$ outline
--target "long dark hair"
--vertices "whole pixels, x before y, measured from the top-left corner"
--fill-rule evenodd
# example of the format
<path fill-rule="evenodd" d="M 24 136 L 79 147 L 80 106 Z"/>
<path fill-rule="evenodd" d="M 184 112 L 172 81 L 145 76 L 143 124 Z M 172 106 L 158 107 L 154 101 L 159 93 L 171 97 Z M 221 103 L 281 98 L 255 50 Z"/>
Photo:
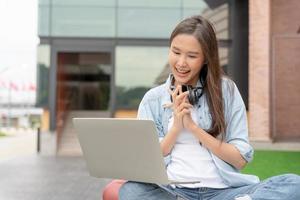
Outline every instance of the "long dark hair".
<path fill-rule="evenodd" d="M 200 73 L 199 77 L 200 81 L 204 83 L 204 90 L 212 118 L 212 123 L 210 128 L 208 131 L 212 136 L 216 137 L 222 134 L 222 139 L 224 138 L 225 130 L 226 129 L 224 112 L 223 108 L 222 87 L 222 77 L 224 74 L 219 62 L 218 47 L 216 36 L 213 26 L 209 21 L 202 17 L 197 15 L 185 19 L 178 24 L 173 31 L 170 37 L 170 45 L 175 37 L 180 34 L 189 34 L 195 36 L 199 42 L 201 46 L 204 55 L 205 61 Z"/>

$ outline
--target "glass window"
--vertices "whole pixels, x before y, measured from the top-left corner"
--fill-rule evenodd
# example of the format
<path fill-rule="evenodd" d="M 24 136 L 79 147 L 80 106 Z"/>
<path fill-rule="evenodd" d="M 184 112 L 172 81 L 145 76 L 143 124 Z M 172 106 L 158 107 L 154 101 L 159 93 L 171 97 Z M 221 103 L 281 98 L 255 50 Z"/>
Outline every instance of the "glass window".
<path fill-rule="evenodd" d="M 49 36 L 49 18 L 50 20 L 49 11 L 50 7 L 47 5 L 39 5 L 38 16 L 38 35 L 41 36 Z"/>
<path fill-rule="evenodd" d="M 64 112 L 68 110 L 108 110 L 110 95 L 110 79 L 112 70 L 110 53 L 90 52 L 92 53 L 76 52 L 58 52 L 57 81 L 57 92 L 58 112 Z"/>
<path fill-rule="evenodd" d="M 73 6 L 75 5 L 79 6 L 81 5 L 85 6 L 89 5 L 100 6 L 115 6 L 116 4 L 116 0 L 84 0 L 85 1 L 79 0 L 52 0 L 52 4 L 55 5 L 69 5 Z"/>
<path fill-rule="evenodd" d="M 168 38 L 175 25 L 179 22 L 181 17 L 181 13 L 180 9 L 154 9 L 142 8 L 144 9 L 138 8 L 118 8 L 118 32 L 117 37 L 125 37 L 130 38 L 128 37 L 141 38 Z"/>
<path fill-rule="evenodd" d="M 137 109 L 140 102 L 145 92 L 155 85 L 162 72 L 164 71 L 164 67 L 168 61 L 168 47 L 138 47 L 124 46 L 120 46 L 116 48 L 116 77 L 117 99 L 117 110 L 127 109 Z"/>
<path fill-rule="evenodd" d="M 181 0 L 162 0 L 164 1 L 158 0 L 145 1 L 137 0 L 118 0 L 118 6 L 123 7 L 143 7 L 147 8 L 151 7 L 168 8 L 180 8 L 181 4 Z"/>
<path fill-rule="evenodd" d="M 182 19 L 193 15 L 200 14 L 207 18 L 215 24 L 217 32 L 218 39 L 228 39 L 228 4 L 221 4 L 212 10 L 203 0 L 167 0 L 163 1 L 157 0 L 150 1 L 130 0 L 105 0 L 101 1 L 95 0 L 89 0 L 85 1 L 79 0 L 39 0 L 39 35 L 42 36 L 83 37 L 114 37 L 137 38 L 168 38 L 175 25 Z M 50 9 L 50 3 L 52 3 L 52 7 Z"/>
<path fill-rule="evenodd" d="M 115 9 L 110 7 L 90 6 L 53 6 L 52 13 L 52 36 L 74 36 L 81 37 L 79 36 L 90 37 L 115 37 Z"/>
<path fill-rule="evenodd" d="M 187 8 L 183 9 L 183 18 L 189 17 L 195 15 L 200 15 L 201 13 L 202 12 L 198 9 L 185 9 Z"/>
<path fill-rule="evenodd" d="M 207 5 L 204 0 L 182 0 L 182 4 L 183 8 L 186 8 L 199 9 L 197 10 L 201 12 L 205 7 L 206 9 Z"/>
<path fill-rule="evenodd" d="M 36 103 L 38 107 L 48 107 L 48 90 L 49 92 L 48 85 L 49 77 L 50 57 L 50 46 L 48 45 L 39 45 L 37 49 L 37 98 Z"/>
<path fill-rule="evenodd" d="M 50 0 L 39 0 L 38 4 L 41 5 L 49 5 L 50 4 Z"/>

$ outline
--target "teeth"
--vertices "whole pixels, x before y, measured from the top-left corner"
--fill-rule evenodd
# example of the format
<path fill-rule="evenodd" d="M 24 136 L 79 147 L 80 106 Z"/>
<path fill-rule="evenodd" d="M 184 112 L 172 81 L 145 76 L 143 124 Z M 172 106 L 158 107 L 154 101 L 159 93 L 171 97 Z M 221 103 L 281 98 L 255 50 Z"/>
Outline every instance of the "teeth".
<path fill-rule="evenodd" d="M 182 73 L 186 73 L 190 71 L 188 70 L 183 70 L 176 68 L 178 72 Z"/>

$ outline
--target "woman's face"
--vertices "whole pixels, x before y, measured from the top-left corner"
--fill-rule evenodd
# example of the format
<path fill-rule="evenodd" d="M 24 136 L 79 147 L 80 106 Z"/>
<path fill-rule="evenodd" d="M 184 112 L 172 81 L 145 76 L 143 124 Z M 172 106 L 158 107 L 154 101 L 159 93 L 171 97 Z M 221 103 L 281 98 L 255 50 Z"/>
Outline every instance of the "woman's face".
<path fill-rule="evenodd" d="M 189 85 L 196 86 L 199 76 L 201 70 L 205 59 L 200 44 L 197 39 L 193 35 L 185 34 L 179 34 L 173 38 L 170 48 L 169 53 L 169 64 L 171 68 L 172 73 L 175 79 L 175 85 Z"/>

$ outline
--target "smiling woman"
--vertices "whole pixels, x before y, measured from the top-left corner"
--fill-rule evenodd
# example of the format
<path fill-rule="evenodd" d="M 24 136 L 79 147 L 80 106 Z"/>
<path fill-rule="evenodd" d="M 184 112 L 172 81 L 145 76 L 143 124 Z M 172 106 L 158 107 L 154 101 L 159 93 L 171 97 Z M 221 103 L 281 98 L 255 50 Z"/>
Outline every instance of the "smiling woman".
<path fill-rule="evenodd" d="M 169 65 L 172 72 L 164 84 L 151 89 L 145 94 L 139 106 L 138 113 L 138 119 L 149 119 L 155 122 L 161 150 L 166 162 L 166 169 L 169 179 L 181 182 L 197 181 L 196 183 L 161 185 L 129 181 L 121 186 L 119 196 L 120 200 L 145 199 L 176 199 L 180 197 L 186 199 L 237 200 L 285 199 L 296 200 L 300 199 L 300 176 L 292 174 L 276 176 L 260 182 L 257 176 L 239 173 L 239 170 L 243 169 L 253 158 L 253 149 L 250 144 L 248 138 L 247 119 L 245 106 L 240 94 L 234 82 L 225 76 L 220 66 L 217 41 L 214 29 L 211 23 L 201 16 L 197 15 L 185 19 L 178 24 L 173 31 L 170 38 Z M 197 95 L 197 88 L 202 88 L 204 95 Z M 191 101 L 190 95 L 195 92 L 195 101 Z M 191 88 L 184 92 L 182 88 Z M 275 192 L 281 190 L 280 194 Z"/>

